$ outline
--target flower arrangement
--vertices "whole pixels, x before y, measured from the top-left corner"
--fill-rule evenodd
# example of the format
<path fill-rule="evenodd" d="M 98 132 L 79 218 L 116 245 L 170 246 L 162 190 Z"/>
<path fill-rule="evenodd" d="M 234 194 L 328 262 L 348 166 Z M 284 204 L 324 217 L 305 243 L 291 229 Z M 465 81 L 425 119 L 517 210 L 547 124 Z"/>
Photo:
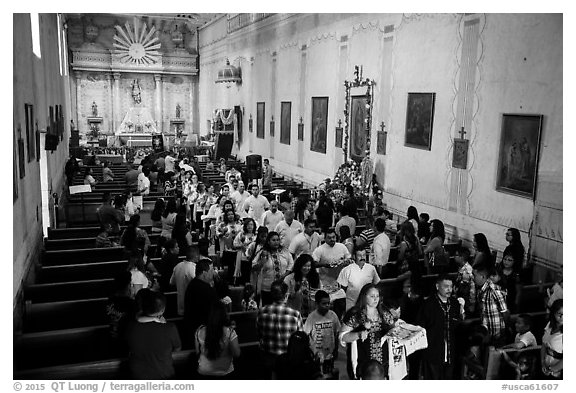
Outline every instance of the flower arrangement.
<path fill-rule="evenodd" d="M 359 164 L 352 160 L 348 160 L 348 162 L 342 164 L 338 169 L 334 177 L 333 183 L 336 189 L 344 190 L 345 186 L 350 185 L 354 188 L 355 193 L 360 193 L 362 186 L 362 178 L 361 169 Z"/>

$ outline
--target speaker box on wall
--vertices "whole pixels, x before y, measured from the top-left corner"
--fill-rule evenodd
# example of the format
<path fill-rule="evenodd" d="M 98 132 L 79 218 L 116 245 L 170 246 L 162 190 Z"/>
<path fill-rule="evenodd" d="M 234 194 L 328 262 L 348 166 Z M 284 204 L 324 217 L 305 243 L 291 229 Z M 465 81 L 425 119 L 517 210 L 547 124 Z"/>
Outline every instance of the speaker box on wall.
<path fill-rule="evenodd" d="M 246 158 L 246 165 L 249 178 L 254 179 L 261 179 L 262 175 L 262 155 L 247 155 Z"/>

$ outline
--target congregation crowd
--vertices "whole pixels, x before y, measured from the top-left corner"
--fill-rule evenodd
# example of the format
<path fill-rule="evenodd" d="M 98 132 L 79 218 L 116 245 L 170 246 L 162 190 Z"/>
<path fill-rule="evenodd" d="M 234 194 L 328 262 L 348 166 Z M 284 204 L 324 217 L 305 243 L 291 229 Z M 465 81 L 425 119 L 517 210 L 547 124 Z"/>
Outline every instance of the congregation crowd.
<path fill-rule="evenodd" d="M 503 349 L 502 357 L 517 379 L 562 378 L 563 302 L 562 278 L 541 298 L 549 314 L 543 337 L 536 338 L 531 331 L 532 315 L 519 312 L 523 286 L 531 281 L 525 277 L 526 253 L 518 229 L 509 228 L 505 234 L 508 245 L 499 261 L 483 233 L 474 234 L 472 249 L 456 244 L 453 254 L 446 251 L 447 238 L 444 223 L 410 206 L 403 221 L 392 217 L 376 184 L 366 201 L 348 184 L 335 199 L 333 191 L 338 186 L 327 179 L 315 193 L 293 188 L 273 194 L 273 170 L 265 159 L 260 179 L 251 179 L 241 166 L 221 160 L 202 169 L 196 157 L 183 151 L 158 153 L 143 150 L 134 156 L 124 178 L 128 189 L 120 196 L 105 191 L 98 215 L 102 230 L 95 240 L 95 247 L 123 247 L 130 268 L 115 279 L 117 289 L 107 302 L 111 338 L 126 355 L 133 379 L 167 379 L 174 376 L 171 354 L 181 348 L 196 348 L 198 378 L 235 380 L 234 360 L 242 354 L 235 323 L 230 318 L 232 288 L 242 287 L 241 309 L 257 312 L 256 323 L 261 360 L 267 376 L 274 379 L 337 379 L 339 370 L 334 363 L 344 355 L 348 379 L 388 379 L 391 360 L 387 341 L 397 326 L 419 326 L 426 330 L 427 346 L 407 356 L 407 379 L 437 379 L 476 378 L 473 370 L 464 375 L 455 366 L 460 356 L 481 364 L 484 350 L 490 345 Z M 177 291 L 177 310 L 184 320 L 185 333 L 181 336 L 175 326 L 162 316 L 166 308 L 165 291 Z M 158 191 L 151 217 L 155 248 L 147 231 L 141 228 L 142 197 Z M 103 165 L 102 177 L 96 179 L 89 165 L 84 170 L 84 184 L 89 185 L 117 180 L 108 163 L 93 162 Z M 527 352 L 514 357 L 505 349 L 536 346 L 542 343 L 536 359 Z M 70 183 L 80 169 L 72 158 L 64 169 Z M 479 321 L 459 337 L 458 323 L 475 318 Z M 399 291 L 382 291 L 384 283 L 401 280 Z M 224 182 L 216 185 L 204 172 L 217 172 L 224 176 Z"/>

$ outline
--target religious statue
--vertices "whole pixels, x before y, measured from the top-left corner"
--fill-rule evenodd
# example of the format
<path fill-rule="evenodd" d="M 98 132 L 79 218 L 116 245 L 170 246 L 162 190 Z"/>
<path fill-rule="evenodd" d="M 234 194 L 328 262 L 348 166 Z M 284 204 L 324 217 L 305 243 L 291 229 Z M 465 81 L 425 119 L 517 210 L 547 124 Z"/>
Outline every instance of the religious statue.
<path fill-rule="evenodd" d="M 92 115 L 93 117 L 97 117 L 98 115 L 98 109 L 97 105 L 94 100 L 92 104 Z"/>
<path fill-rule="evenodd" d="M 176 108 L 176 118 L 180 118 L 181 114 L 181 109 L 182 109 L 179 103 L 178 105 L 177 103 Z"/>
<path fill-rule="evenodd" d="M 140 104 L 141 102 L 141 89 L 139 85 L 139 81 L 138 79 L 134 79 L 132 83 L 132 96 L 136 104 Z"/>

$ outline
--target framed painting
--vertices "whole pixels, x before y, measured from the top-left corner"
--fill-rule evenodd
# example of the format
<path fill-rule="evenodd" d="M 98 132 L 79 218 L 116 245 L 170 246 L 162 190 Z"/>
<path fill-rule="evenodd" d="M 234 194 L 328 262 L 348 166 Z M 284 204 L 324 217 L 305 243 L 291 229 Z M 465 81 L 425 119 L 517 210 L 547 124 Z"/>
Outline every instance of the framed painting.
<path fill-rule="evenodd" d="M 25 176 L 25 153 L 24 142 L 23 138 L 18 138 L 18 143 L 17 141 L 18 147 L 19 168 L 19 171 L 20 179 L 23 179 Z"/>
<path fill-rule="evenodd" d="M 265 135 L 265 103 L 263 102 L 258 102 L 257 104 L 256 133 L 257 138 L 264 139 Z"/>
<path fill-rule="evenodd" d="M 328 101 L 328 97 L 312 97 L 311 141 L 310 151 L 313 151 L 325 154 L 326 152 L 327 130 Z"/>
<path fill-rule="evenodd" d="M 281 118 L 280 139 L 280 143 L 290 145 L 291 119 L 291 102 L 281 102 Z"/>
<path fill-rule="evenodd" d="M 17 152 L 16 148 L 17 144 L 13 142 L 13 203 L 17 200 L 18 196 L 18 179 L 17 160 Z M 15 135 L 14 134 L 14 139 L 16 139 Z"/>
<path fill-rule="evenodd" d="M 360 161 L 365 157 L 366 143 L 367 140 L 366 135 L 366 128 L 367 110 L 366 106 L 367 102 L 365 94 L 360 96 L 351 96 L 351 110 L 350 112 L 351 116 L 349 124 L 350 124 L 350 158 L 356 161 Z"/>
<path fill-rule="evenodd" d="M 336 127 L 335 132 L 335 147 L 340 148 L 342 148 L 343 138 L 343 128 L 341 127 Z"/>
<path fill-rule="evenodd" d="M 543 115 L 507 114 L 503 114 L 497 174 L 496 190 L 532 199 L 535 199 L 541 131 L 543 120 Z"/>
<path fill-rule="evenodd" d="M 467 167 L 468 156 L 469 140 L 465 139 L 454 139 L 454 145 L 452 167 L 462 169 L 466 169 Z"/>
<path fill-rule="evenodd" d="M 39 161 L 40 159 L 40 131 L 38 126 L 38 122 L 36 120 L 35 125 L 35 129 L 36 147 L 35 145 L 36 151 L 36 160 Z"/>
<path fill-rule="evenodd" d="M 386 155 L 386 146 L 387 132 L 383 131 L 378 131 L 377 134 L 377 154 L 384 155 Z"/>
<path fill-rule="evenodd" d="M 408 93 L 405 140 L 405 146 L 427 150 L 431 150 L 432 131 L 433 127 L 435 98 L 435 93 Z"/>
<path fill-rule="evenodd" d="M 32 104 L 25 104 L 25 129 L 28 158 L 28 162 L 32 161 L 35 157 L 35 151 L 36 153 L 35 144 L 34 121 L 33 106 Z"/>

